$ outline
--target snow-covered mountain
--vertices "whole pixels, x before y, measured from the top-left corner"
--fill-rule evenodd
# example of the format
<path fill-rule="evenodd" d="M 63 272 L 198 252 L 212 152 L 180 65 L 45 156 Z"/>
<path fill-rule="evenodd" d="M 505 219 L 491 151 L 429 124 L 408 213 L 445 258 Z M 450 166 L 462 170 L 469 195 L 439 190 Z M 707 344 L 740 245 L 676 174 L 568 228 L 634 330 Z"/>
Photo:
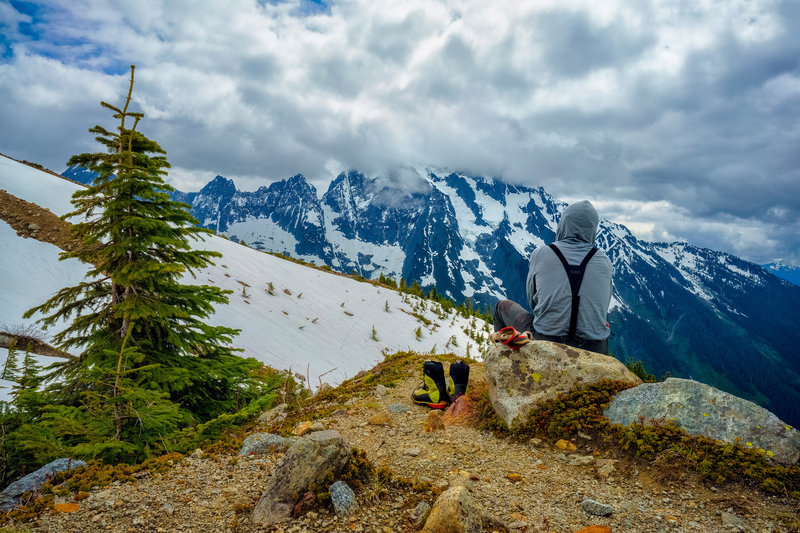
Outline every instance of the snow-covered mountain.
<path fill-rule="evenodd" d="M 478 319 L 466 319 L 452 312 L 443 312 L 438 305 L 387 289 L 270 255 L 213 235 L 196 247 L 221 252 L 223 256 L 216 265 L 199 271 L 192 283 L 211 284 L 233 291 L 228 305 L 218 306 L 209 323 L 242 329 L 233 343 L 243 350 L 242 356 L 253 357 L 279 369 L 287 369 L 306 377 L 314 389 L 323 381 L 335 385 L 382 360 L 384 353 L 410 349 L 421 352 L 453 353 L 480 358 L 484 345 L 475 341 L 488 334 L 488 326 Z M 88 269 L 76 260 L 58 261 L 58 247 L 31 239 L 20 238 L 0 216 L 0 293 L 4 296 L 0 310 L 0 325 L 27 325 L 34 321 L 20 318 L 24 311 L 43 302 L 60 288 L 80 282 Z M 0 156 L 0 189 L 61 215 L 72 210 L 69 200 L 78 185 Z"/>
<path fill-rule="evenodd" d="M 761 265 L 764 269 L 772 273 L 778 277 L 786 280 L 796 285 L 800 286 L 800 267 L 780 261 L 779 261 Z"/>
<path fill-rule="evenodd" d="M 551 242 L 564 206 L 540 188 L 508 185 L 502 181 L 453 173 L 445 176 L 423 171 L 414 193 L 395 190 L 387 182 L 352 171 L 335 177 L 322 197 L 300 174 L 251 192 L 238 191 L 232 181 L 219 176 L 197 193 L 178 193 L 176 197 L 192 205 L 192 211 L 203 226 L 260 249 L 283 253 L 348 273 L 355 271 L 367 277 L 385 275 L 419 282 L 459 301 L 469 297 L 478 305 L 491 305 L 500 297 L 524 302 L 528 255 L 536 247 Z M 623 360 L 642 360 L 652 373 L 694 378 L 759 403 L 785 419 L 800 424 L 800 328 L 800 288 L 741 258 L 684 243 L 652 243 L 639 240 L 625 227 L 602 219 L 597 244 L 610 256 L 615 268 L 615 286 L 609 319 L 612 327 L 611 352 Z"/>

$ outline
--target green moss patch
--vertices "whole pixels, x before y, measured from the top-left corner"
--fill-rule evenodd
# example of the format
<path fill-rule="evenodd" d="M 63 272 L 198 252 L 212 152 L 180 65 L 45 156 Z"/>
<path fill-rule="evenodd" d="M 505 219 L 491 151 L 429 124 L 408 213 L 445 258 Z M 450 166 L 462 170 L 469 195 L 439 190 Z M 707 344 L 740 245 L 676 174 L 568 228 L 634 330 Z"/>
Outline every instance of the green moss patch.
<path fill-rule="evenodd" d="M 727 443 L 702 436 L 690 435 L 683 429 L 674 425 L 652 421 L 652 425 L 634 424 L 628 426 L 614 425 L 603 415 L 603 411 L 617 393 L 633 385 L 624 382 L 604 380 L 598 383 L 576 388 L 541 404 L 530 413 L 526 423 L 509 428 L 492 408 L 487 389 L 482 392 L 478 401 L 479 427 L 501 437 L 525 440 L 536 437 L 554 442 L 559 439 L 570 439 L 580 431 L 595 438 L 590 443 L 612 443 L 631 456 L 651 461 L 667 455 L 676 459 L 680 466 L 698 473 L 702 478 L 717 484 L 728 482 L 743 482 L 755 485 L 766 492 L 800 499 L 800 466 L 785 466 L 772 463 L 763 452 L 743 446 L 739 443 Z M 596 446 L 601 444 L 586 444 Z"/>

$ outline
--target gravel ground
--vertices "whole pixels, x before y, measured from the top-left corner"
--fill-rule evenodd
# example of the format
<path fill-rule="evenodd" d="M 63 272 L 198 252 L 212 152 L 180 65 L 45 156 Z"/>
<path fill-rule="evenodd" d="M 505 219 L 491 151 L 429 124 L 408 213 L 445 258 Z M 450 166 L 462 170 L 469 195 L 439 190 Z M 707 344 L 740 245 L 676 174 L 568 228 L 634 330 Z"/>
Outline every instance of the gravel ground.
<path fill-rule="evenodd" d="M 782 524 L 781 517 L 798 517 L 798 502 L 771 497 L 736 484 L 716 488 L 689 474 L 613 456 L 613 450 L 596 455 L 588 449 L 586 440 L 575 439 L 576 451 L 568 454 L 546 443 L 514 443 L 468 427 L 452 426 L 432 432 L 422 431 L 429 409 L 411 404 L 408 396 L 418 381 L 411 377 L 385 393 L 352 400 L 347 407 L 321 422 L 340 432 L 351 446 L 364 450 L 375 464 L 389 467 L 396 475 L 430 482 L 435 486 L 466 485 L 479 503 L 509 526 L 510 531 L 571 533 L 591 525 L 607 525 L 615 532 L 774 532 L 793 531 Z M 359 495 L 360 511 L 343 520 L 324 508 L 277 527 L 260 528 L 249 521 L 251 507 L 255 503 L 281 454 L 239 459 L 232 455 L 192 457 L 168 472 L 92 493 L 77 512 L 43 515 L 33 530 L 59 532 L 265 531 L 290 533 L 311 532 L 378 532 L 415 531 L 409 516 L 422 499 L 433 505 L 432 495 L 374 486 Z M 589 498 L 613 507 L 613 513 L 606 517 L 591 515 L 581 509 L 581 501 Z M 472 383 L 482 378 L 482 366 L 473 364 Z"/>

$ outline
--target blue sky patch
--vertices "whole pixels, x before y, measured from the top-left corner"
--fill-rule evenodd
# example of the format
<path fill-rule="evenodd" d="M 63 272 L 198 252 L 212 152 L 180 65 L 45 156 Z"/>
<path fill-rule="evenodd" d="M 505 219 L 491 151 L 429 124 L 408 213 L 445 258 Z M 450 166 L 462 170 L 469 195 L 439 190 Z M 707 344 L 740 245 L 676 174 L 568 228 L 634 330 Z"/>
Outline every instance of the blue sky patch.
<path fill-rule="evenodd" d="M 21 34 L 34 40 L 37 40 L 41 37 L 36 24 L 40 21 L 40 11 L 41 7 L 34 2 L 23 2 L 12 0 L 9 5 L 18 12 L 31 17 L 31 22 L 24 22 L 20 23 L 18 29 Z"/>
<path fill-rule="evenodd" d="M 107 50 L 92 41 L 91 36 L 83 37 L 68 36 L 56 31 L 48 30 L 49 22 L 60 17 L 72 17 L 70 12 L 47 7 L 35 2 L 11 0 L 11 7 L 19 13 L 30 17 L 30 21 L 19 23 L 15 33 L 17 39 L 0 33 L 0 59 L 7 61 L 14 55 L 14 45 L 19 42 L 25 42 L 33 54 L 60 61 L 64 63 L 86 67 L 112 75 L 123 74 L 129 70 L 130 60 L 119 60 Z"/>
<path fill-rule="evenodd" d="M 305 16 L 323 13 L 330 13 L 330 1 L 322 0 L 300 0 L 297 12 L 300 16 Z M 275 4 L 285 3 L 290 0 L 264 0 L 259 2 L 263 5 L 268 3 Z"/>

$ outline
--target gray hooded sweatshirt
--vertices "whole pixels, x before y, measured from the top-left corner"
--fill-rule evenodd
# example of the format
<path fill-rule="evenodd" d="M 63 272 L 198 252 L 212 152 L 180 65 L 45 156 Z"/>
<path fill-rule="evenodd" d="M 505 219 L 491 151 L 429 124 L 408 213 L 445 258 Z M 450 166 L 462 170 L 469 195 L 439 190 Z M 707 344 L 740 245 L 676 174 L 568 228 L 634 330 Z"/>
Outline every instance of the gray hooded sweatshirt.
<path fill-rule="evenodd" d="M 553 250 L 546 246 L 541 246 L 533 251 L 530 257 L 527 284 L 527 298 L 533 312 L 533 326 L 538 333 L 554 336 L 564 336 L 568 334 L 571 308 L 571 289 L 565 269 Z M 610 333 L 606 317 L 612 292 L 613 268 L 610 259 L 599 249 L 587 265 L 579 293 L 580 300 L 576 334 L 584 339 L 593 340 L 606 339 Z M 569 206 L 565 209 L 558 224 L 555 243 L 570 265 L 579 265 L 594 245 L 599 219 L 597 212 L 589 201 L 580 201 Z"/>

